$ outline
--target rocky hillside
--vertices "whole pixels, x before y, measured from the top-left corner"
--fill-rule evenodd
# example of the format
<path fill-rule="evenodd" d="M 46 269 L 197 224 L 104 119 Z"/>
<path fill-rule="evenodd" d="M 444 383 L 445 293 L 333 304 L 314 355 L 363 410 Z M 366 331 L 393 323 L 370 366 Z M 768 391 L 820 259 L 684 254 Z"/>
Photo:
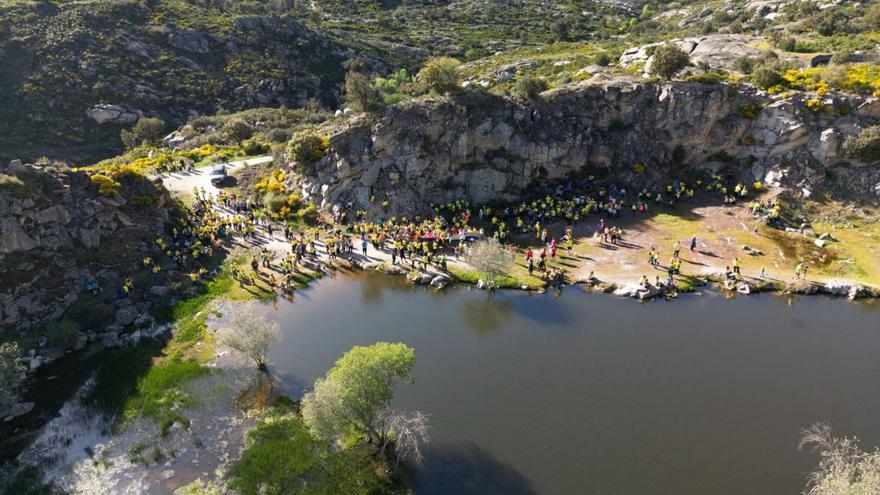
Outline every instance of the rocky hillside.
<path fill-rule="evenodd" d="M 152 320 L 146 312 L 145 298 L 139 298 L 137 306 L 117 296 L 125 279 L 131 277 L 137 292 L 149 293 L 142 276 L 144 258 L 157 255 L 156 239 L 166 239 L 165 230 L 173 206 L 165 191 L 151 181 L 135 177 L 119 177 L 118 192 L 111 197 L 99 194 L 99 187 L 87 174 L 49 165 L 25 165 L 16 162 L 0 169 L 0 340 L 16 339 L 27 349 L 48 344 L 60 351 L 77 345 L 77 341 L 91 333 L 105 331 L 108 324 L 116 324 L 119 331 L 149 324 Z M 64 316 L 65 324 L 60 326 L 45 325 Z M 95 283 L 96 294 L 89 293 L 89 283 Z"/>
<path fill-rule="evenodd" d="M 357 56 L 381 70 L 384 66 L 363 49 L 353 48 L 332 35 L 321 34 L 288 17 L 246 15 L 188 2 L 111 0 L 81 2 L 0 1 L 0 59 L 5 64 L 0 76 L 0 93 L 5 97 L 0 109 L 0 159 L 48 156 L 77 160 L 113 155 L 121 149 L 119 133 L 144 115 L 163 117 L 171 125 L 178 126 L 194 115 L 257 107 L 336 105 L 344 73 L 343 62 Z"/>
<path fill-rule="evenodd" d="M 465 197 L 478 204 L 520 198 L 535 181 L 561 179 L 572 174 L 587 173 L 613 176 L 633 188 L 665 186 L 671 178 L 699 171 L 734 175 L 745 181 L 789 186 L 808 196 L 818 188 L 871 196 L 880 188 L 880 168 L 849 160 L 842 151 L 843 141 L 880 119 L 880 99 L 830 93 L 817 103 L 804 94 L 772 96 L 748 86 L 693 83 L 649 83 L 631 78 L 593 81 L 560 88 L 544 94 L 542 99 L 529 104 L 477 91 L 454 96 L 417 100 L 391 107 L 380 117 L 354 119 L 346 129 L 330 137 L 331 149 L 322 160 L 305 168 L 303 195 L 325 207 L 349 202 L 376 215 L 423 211 L 431 204 Z"/>

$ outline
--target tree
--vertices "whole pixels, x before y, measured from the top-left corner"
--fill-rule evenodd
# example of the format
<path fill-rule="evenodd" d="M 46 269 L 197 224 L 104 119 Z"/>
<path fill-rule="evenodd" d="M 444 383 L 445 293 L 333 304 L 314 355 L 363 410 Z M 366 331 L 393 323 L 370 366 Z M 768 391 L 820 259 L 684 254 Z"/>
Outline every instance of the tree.
<path fill-rule="evenodd" d="M 507 274 L 515 259 L 514 255 L 502 246 L 497 240 L 491 238 L 486 240 L 477 242 L 469 249 L 464 258 L 465 262 L 475 268 L 484 278 L 489 284 L 490 288 L 496 287 L 499 279 Z"/>
<path fill-rule="evenodd" d="M 367 76 L 360 72 L 351 71 L 346 74 L 345 88 L 347 101 L 357 109 L 363 112 L 368 112 L 377 107 L 377 91 Z"/>
<path fill-rule="evenodd" d="M 253 127 L 240 118 L 231 118 L 224 123 L 222 127 L 222 133 L 225 138 L 234 142 L 239 145 L 244 141 L 248 139 L 253 135 L 254 131 Z"/>
<path fill-rule="evenodd" d="M 668 43 L 657 47 L 654 51 L 653 58 L 651 65 L 651 73 L 659 76 L 667 80 L 671 79 L 679 72 L 690 64 L 690 58 L 683 50 L 673 43 Z"/>
<path fill-rule="evenodd" d="M 328 140 L 320 135 L 316 131 L 308 130 L 296 132 L 292 137 L 287 146 L 287 153 L 289 157 L 301 166 L 310 164 L 322 158 L 329 146 Z"/>
<path fill-rule="evenodd" d="M 19 345 L 15 342 L 5 342 L 0 345 L 0 399 L 13 397 L 12 389 L 13 385 L 18 381 L 19 375 L 26 370 L 19 361 L 20 351 Z"/>
<path fill-rule="evenodd" d="M 516 92 L 521 99 L 526 100 L 534 100 L 538 98 L 540 94 L 548 89 L 548 84 L 542 79 L 536 78 L 529 76 L 522 76 L 517 79 L 516 86 Z"/>
<path fill-rule="evenodd" d="M 398 462 L 402 460 L 420 464 L 423 459 L 422 449 L 430 442 L 431 428 L 427 415 L 416 411 L 408 414 L 393 414 L 388 423 L 394 435 L 394 448 Z"/>
<path fill-rule="evenodd" d="M 241 310 L 234 313 L 231 317 L 230 326 L 225 329 L 221 339 L 225 345 L 251 359 L 260 371 L 267 372 L 267 359 L 269 350 L 280 338 L 280 331 L 277 323 L 270 322 L 256 315 L 250 310 Z"/>
<path fill-rule="evenodd" d="M 446 57 L 430 58 L 417 75 L 417 80 L 427 88 L 441 94 L 454 91 L 459 88 L 461 79 L 460 62 L 455 59 Z"/>
<path fill-rule="evenodd" d="M 783 83 L 784 79 L 780 71 L 774 65 L 767 64 L 756 68 L 751 75 L 752 82 L 758 87 L 762 89 L 766 89 Z"/>
<path fill-rule="evenodd" d="M 131 130 L 121 130 L 120 137 L 126 149 L 132 149 L 145 144 L 153 146 L 160 144 L 163 137 L 166 125 L 162 119 L 156 118 L 140 118 Z"/>
<path fill-rule="evenodd" d="M 356 346 L 340 358 L 324 378 L 316 380 L 313 389 L 302 398 L 302 417 L 316 437 L 331 441 L 343 438 L 352 432 L 365 436 L 383 454 L 393 435 L 393 425 L 399 423 L 391 412 L 390 404 L 395 386 L 400 380 L 409 379 L 415 360 L 415 350 L 401 343 L 394 344 L 381 342 L 370 346 Z"/>
<path fill-rule="evenodd" d="M 863 451 L 854 439 L 834 437 L 829 426 L 818 423 L 803 430 L 799 448 L 807 446 L 820 455 L 820 463 L 816 470 L 810 474 L 808 487 L 804 494 L 809 495 L 837 495 L 876 494 L 880 488 L 880 449 L 869 452 Z"/>

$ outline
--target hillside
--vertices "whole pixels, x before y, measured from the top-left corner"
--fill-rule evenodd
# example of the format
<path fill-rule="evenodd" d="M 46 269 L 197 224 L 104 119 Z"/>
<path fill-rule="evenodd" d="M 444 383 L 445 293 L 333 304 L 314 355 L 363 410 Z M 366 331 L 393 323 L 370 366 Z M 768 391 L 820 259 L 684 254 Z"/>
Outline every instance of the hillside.
<path fill-rule="evenodd" d="M 383 63 L 327 34 L 317 33 L 291 17 L 249 16 L 184 2 L 142 2 L 122 0 L 96 0 L 87 2 L 31 2 L 5 1 L 0 4 L 0 58 L 4 63 L 0 86 L 5 102 L 0 108 L 0 157 L 13 158 L 52 156 L 74 161 L 116 154 L 121 148 L 119 129 L 130 127 L 140 116 L 157 116 L 176 126 L 192 116 L 262 106 L 335 106 L 338 101 L 344 61 L 357 56 L 381 69 Z"/>

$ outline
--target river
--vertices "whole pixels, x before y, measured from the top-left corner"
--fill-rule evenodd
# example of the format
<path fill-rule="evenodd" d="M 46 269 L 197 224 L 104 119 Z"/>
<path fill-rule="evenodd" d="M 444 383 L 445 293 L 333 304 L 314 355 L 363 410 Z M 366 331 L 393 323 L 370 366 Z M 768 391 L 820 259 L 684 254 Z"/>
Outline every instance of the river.
<path fill-rule="evenodd" d="M 423 465 L 412 471 L 412 483 L 417 494 L 568 494 L 579 493 L 658 494 L 711 493 L 715 495 L 801 493 L 807 473 L 819 462 L 814 454 L 797 449 L 800 430 L 820 420 L 829 423 L 839 435 L 857 435 L 866 448 L 880 443 L 880 306 L 819 297 L 748 296 L 729 299 L 714 291 L 644 304 L 570 286 L 560 293 L 498 292 L 495 296 L 461 287 L 439 291 L 407 285 L 405 280 L 375 273 L 321 280 L 293 300 L 266 307 L 267 315 L 281 324 L 284 338 L 271 352 L 272 370 L 287 392 L 297 396 L 351 347 L 383 341 L 406 343 L 416 349 L 415 384 L 400 384 L 393 405 L 401 410 L 419 410 L 431 416 L 434 439 Z"/>

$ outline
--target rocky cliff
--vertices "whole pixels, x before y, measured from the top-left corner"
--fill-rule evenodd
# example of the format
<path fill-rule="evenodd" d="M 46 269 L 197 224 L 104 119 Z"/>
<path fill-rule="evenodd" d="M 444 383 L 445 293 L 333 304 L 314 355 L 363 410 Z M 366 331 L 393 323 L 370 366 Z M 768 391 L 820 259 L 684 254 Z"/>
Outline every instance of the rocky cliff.
<path fill-rule="evenodd" d="M 121 180 L 121 190 L 116 197 L 101 196 L 87 174 L 60 167 L 15 164 L 0 168 L 0 334 L 3 338 L 41 335 L 31 329 L 41 329 L 47 322 L 57 319 L 79 300 L 87 297 L 86 284 L 95 281 L 102 290 L 100 297 L 92 297 L 74 318 L 83 332 L 104 330 L 103 325 L 115 322 L 127 328 L 139 317 L 147 318 L 145 307 L 133 305 L 130 301 L 114 301 L 120 282 L 140 269 L 144 257 L 154 255 L 156 238 L 164 235 L 170 200 L 164 191 L 146 179 Z"/>
<path fill-rule="evenodd" d="M 665 186 L 670 177 L 697 170 L 732 174 L 746 181 L 765 181 L 768 185 L 792 187 L 809 196 L 816 187 L 835 188 L 858 194 L 874 194 L 880 182 L 879 167 L 849 161 L 842 152 L 843 140 L 880 118 L 880 99 L 829 94 L 816 101 L 802 94 L 775 98 L 747 86 L 671 83 L 655 84 L 633 79 L 618 79 L 567 86 L 544 94 L 542 100 L 526 104 L 480 92 L 412 101 L 389 108 L 382 116 L 357 118 L 331 137 L 331 149 L 322 160 L 305 168 L 302 186 L 304 195 L 326 207 L 349 202 L 376 215 L 424 212 L 430 203 L 466 198 L 477 204 L 520 198 L 536 181 L 560 179 L 579 172 L 605 173 L 633 187 Z"/>

